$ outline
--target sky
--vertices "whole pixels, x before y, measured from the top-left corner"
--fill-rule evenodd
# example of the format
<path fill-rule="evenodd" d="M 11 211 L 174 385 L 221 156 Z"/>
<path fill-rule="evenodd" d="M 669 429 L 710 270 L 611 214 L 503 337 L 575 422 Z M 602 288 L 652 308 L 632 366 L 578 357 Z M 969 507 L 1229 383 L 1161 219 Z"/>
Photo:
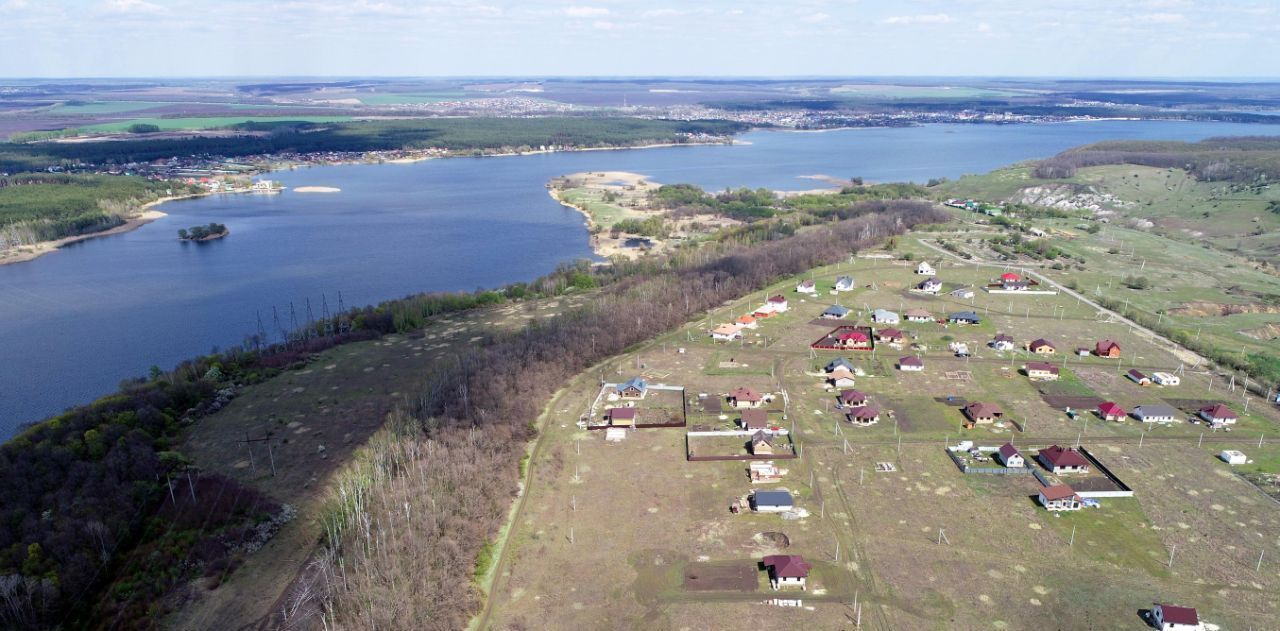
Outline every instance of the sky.
<path fill-rule="evenodd" d="M 1035 76 L 1253 78 L 1278 76 L 1275 61 L 1280 59 L 1280 0 L 581 0 L 11 0 L 0 0 L 0 77 L 379 76 Z"/>

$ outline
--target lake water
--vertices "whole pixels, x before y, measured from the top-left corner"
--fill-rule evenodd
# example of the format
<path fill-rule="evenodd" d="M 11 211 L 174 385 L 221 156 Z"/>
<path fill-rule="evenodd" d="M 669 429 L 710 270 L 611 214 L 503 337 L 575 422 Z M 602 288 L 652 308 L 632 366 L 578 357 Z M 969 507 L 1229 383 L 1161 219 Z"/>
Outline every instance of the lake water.
<path fill-rule="evenodd" d="M 18 426 L 111 392 L 123 378 L 144 374 L 152 364 L 167 368 L 188 357 L 239 343 L 256 329 L 257 312 L 270 331 L 273 305 L 287 324 L 289 302 L 304 323 L 307 298 L 318 318 L 323 295 L 335 310 L 339 291 L 347 306 L 364 305 L 421 291 L 474 289 L 536 278 L 566 260 L 591 256 L 581 215 L 551 201 L 543 185 L 552 177 L 585 170 L 632 170 L 664 183 L 690 182 L 712 190 L 741 186 L 796 190 L 822 186 L 805 175 L 860 176 L 872 181 L 918 181 L 987 171 L 1012 162 L 1051 155 L 1068 147 L 1104 139 L 1197 139 L 1217 135 L 1280 134 L 1280 126 L 1214 123 L 1110 121 L 1037 125 L 940 125 L 895 129 L 865 129 L 816 133 L 754 132 L 737 145 L 545 154 L 519 157 L 437 160 L 405 165 L 356 165 L 312 168 L 274 174 L 287 186 L 334 186 L 343 190 L 333 194 L 230 195 L 169 203 L 161 207 L 169 216 L 125 234 L 86 241 L 28 263 L 0 266 L 0 439 L 10 437 Z M 177 242 L 176 229 L 215 221 L 229 225 L 229 238 L 202 244 Z"/>

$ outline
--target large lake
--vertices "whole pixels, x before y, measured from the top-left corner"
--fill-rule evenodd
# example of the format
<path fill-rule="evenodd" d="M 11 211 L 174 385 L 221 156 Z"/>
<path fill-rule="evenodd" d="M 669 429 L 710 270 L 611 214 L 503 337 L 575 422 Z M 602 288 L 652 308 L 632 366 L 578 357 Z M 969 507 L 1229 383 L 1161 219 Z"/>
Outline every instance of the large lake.
<path fill-rule="evenodd" d="M 984 172 L 1012 162 L 1051 155 L 1070 146 L 1106 139 L 1196 139 L 1220 135 L 1280 134 L 1280 127 L 1216 123 L 1106 121 L 1039 125 L 937 125 L 897 129 L 868 129 L 812 133 L 758 132 L 745 135 L 739 145 L 547 154 L 517 157 L 437 160 L 405 165 L 356 165 L 304 169 L 272 175 L 289 187 L 312 185 L 341 187 L 337 194 L 232 195 L 169 203 L 161 208 L 170 215 L 130 233 L 82 242 L 28 263 L 0 266 L 0 440 L 11 436 L 17 427 L 111 392 L 123 378 L 144 374 L 152 364 L 168 368 L 189 356 L 236 344 L 255 331 L 258 312 L 270 331 L 272 306 L 286 314 L 291 301 L 303 322 L 307 298 L 318 317 L 323 295 L 334 310 L 340 291 L 347 306 L 368 304 L 420 291 L 476 289 L 539 277 L 563 261 L 590 256 L 582 216 L 553 202 L 543 186 L 550 177 L 586 170 L 636 171 L 664 183 L 691 182 L 712 190 L 741 186 L 796 190 L 821 186 L 805 175 L 860 176 L 875 181 L 923 181 L 935 177 Z M 176 229 L 212 221 L 228 224 L 231 237 L 206 244 L 182 244 L 175 239 Z"/>

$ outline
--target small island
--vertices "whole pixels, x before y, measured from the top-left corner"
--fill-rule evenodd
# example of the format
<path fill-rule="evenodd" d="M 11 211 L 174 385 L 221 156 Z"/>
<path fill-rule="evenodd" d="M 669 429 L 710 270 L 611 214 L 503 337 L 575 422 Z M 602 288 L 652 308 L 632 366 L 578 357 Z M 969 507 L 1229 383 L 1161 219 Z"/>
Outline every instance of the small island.
<path fill-rule="evenodd" d="M 229 229 L 223 224 L 210 222 L 208 225 L 198 226 L 178 230 L 178 238 L 183 241 L 195 241 L 200 242 L 213 240 L 223 238 L 229 234 Z"/>

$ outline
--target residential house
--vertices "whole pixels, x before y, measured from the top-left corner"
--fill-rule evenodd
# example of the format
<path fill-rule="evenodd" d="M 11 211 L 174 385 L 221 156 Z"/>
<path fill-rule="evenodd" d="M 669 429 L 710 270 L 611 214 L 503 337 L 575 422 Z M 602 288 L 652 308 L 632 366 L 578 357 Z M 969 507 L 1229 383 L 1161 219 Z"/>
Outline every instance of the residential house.
<path fill-rule="evenodd" d="M 743 409 L 740 415 L 740 422 L 743 429 L 752 430 L 765 430 L 769 429 L 769 424 L 766 410 L 755 408 Z"/>
<path fill-rule="evenodd" d="M 1080 496 L 1068 485 L 1054 485 L 1041 488 L 1038 498 L 1040 504 L 1050 511 L 1068 511 L 1081 509 L 1083 505 Z"/>
<path fill-rule="evenodd" d="M 1042 338 L 1039 338 L 1027 344 L 1028 350 L 1036 354 L 1047 355 L 1051 355 L 1056 353 L 1056 348 L 1052 343 L 1047 340 Z"/>
<path fill-rule="evenodd" d="M 1012 443 L 1006 442 L 997 452 L 997 456 L 1000 461 L 1005 467 L 1016 468 L 1025 467 L 1025 459 Z"/>
<path fill-rule="evenodd" d="M 976 325 L 981 323 L 981 318 L 974 311 L 963 311 L 949 314 L 948 318 L 948 322 L 954 324 L 963 324 Z"/>
<path fill-rule="evenodd" d="M 1026 291 L 1030 286 L 1029 282 L 1025 280 L 1002 280 L 1000 286 L 1005 291 Z"/>
<path fill-rule="evenodd" d="M 1103 420 L 1110 421 L 1121 421 L 1125 420 L 1127 413 L 1121 406 L 1114 402 L 1102 402 L 1097 407 L 1097 413 Z"/>
<path fill-rule="evenodd" d="M 1171 406 L 1163 404 L 1139 405 L 1133 410 L 1133 414 L 1136 419 L 1144 423 L 1167 423 L 1174 422 L 1178 415 L 1177 410 Z"/>
<path fill-rule="evenodd" d="M 633 407 L 622 407 L 620 408 L 611 408 L 606 411 L 606 415 L 610 426 L 621 427 L 627 427 L 634 426 L 637 416 L 637 409 Z"/>
<path fill-rule="evenodd" d="M 928 311 L 920 308 L 912 308 L 905 311 L 904 316 L 908 322 L 914 322 L 925 323 L 930 322 L 934 319 Z"/>
<path fill-rule="evenodd" d="M 742 339 L 742 325 L 736 324 L 722 324 L 717 326 L 711 331 L 711 335 L 714 341 L 722 341 L 727 342 Z"/>
<path fill-rule="evenodd" d="M 753 493 L 751 499 L 751 506 L 754 511 L 759 512 L 785 512 L 794 509 L 794 502 L 791 494 L 787 491 L 770 491 L 760 490 Z"/>
<path fill-rule="evenodd" d="M 922 293 L 936 294 L 942 289 L 942 282 L 933 276 L 919 283 L 915 286 L 915 290 Z"/>
<path fill-rule="evenodd" d="M 879 411 L 877 407 L 868 405 L 863 405 L 850 408 L 846 411 L 846 417 L 849 422 L 855 425 L 864 426 L 869 426 L 878 422 L 879 418 Z"/>
<path fill-rule="evenodd" d="M 733 407 L 738 409 L 759 407 L 763 401 L 763 397 L 761 393 L 750 388 L 742 387 L 737 387 L 728 394 L 728 401 Z"/>
<path fill-rule="evenodd" d="M 1012 336 L 1002 333 L 998 333 L 988 345 L 995 350 L 1000 351 L 1009 351 L 1015 349 L 1015 340 Z"/>
<path fill-rule="evenodd" d="M 892 344 L 901 344 L 905 338 L 903 332 L 895 328 L 885 328 L 875 332 L 876 342 Z"/>
<path fill-rule="evenodd" d="M 1007 272 L 1000 275 L 997 280 L 998 283 L 1013 282 L 1022 280 L 1022 278 L 1019 274 L 1011 272 Z"/>
<path fill-rule="evenodd" d="M 924 368 L 924 364 L 921 358 L 914 356 L 901 357 L 898 363 L 898 368 L 900 371 L 921 372 Z"/>
<path fill-rule="evenodd" d="M 1088 357 L 1093 353 L 1092 349 L 1085 347 L 1077 347 L 1075 353 L 1077 356 L 1084 357 Z"/>
<path fill-rule="evenodd" d="M 806 580 L 812 566 L 803 560 L 803 556 L 795 555 L 766 555 L 761 562 L 768 572 L 771 587 L 776 591 L 785 587 L 798 587 L 806 591 Z"/>
<path fill-rule="evenodd" d="M 1003 417 L 1003 411 L 998 405 L 990 403 L 974 402 L 968 404 L 963 408 L 963 412 L 972 424 L 988 424 L 993 423 Z"/>
<path fill-rule="evenodd" d="M 757 430 L 751 437 L 749 444 L 751 454 L 756 455 L 774 455 L 773 435 L 763 430 Z"/>
<path fill-rule="evenodd" d="M 836 279 L 834 286 L 835 291 L 842 292 L 852 291 L 855 287 L 854 279 L 850 276 L 841 276 Z"/>
<path fill-rule="evenodd" d="M 781 295 L 776 295 L 767 299 L 766 304 L 771 306 L 774 311 L 778 313 L 785 313 L 789 307 L 787 299 Z"/>
<path fill-rule="evenodd" d="M 1058 367 L 1046 362 L 1028 362 L 1025 366 L 1025 371 L 1027 375 L 1031 380 L 1040 381 L 1054 381 L 1060 379 L 1060 370 Z"/>
<path fill-rule="evenodd" d="M 962 299 L 971 299 L 975 297 L 975 292 L 972 288 L 966 287 L 962 287 L 949 292 L 950 296 Z"/>
<path fill-rule="evenodd" d="M 859 390 L 849 389 L 844 389 L 838 395 L 838 407 L 843 408 L 849 408 L 864 405 L 867 401 L 867 395 Z"/>
<path fill-rule="evenodd" d="M 640 377 L 634 377 L 617 386 L 617 395 L 623 399 L 643 399 L 647 392 L 647 384 L 646 380 Z"/>
<path fill-rule="evenodd" d="M 856 385 L 855 376 L 853 372 L 840 366 L 827 374 L 827 379 L 832 386 L 836 388 L 850 388 Z"/>
<path fill-rule="evenodd" d="M 872 348 L 872 343 L 869 337 L 864 333 L 860 331 L 846 331 L 840 333 L 836 336 L 838 344 L 841 348 L 855 350 L 866 350 Z"/>
<path fill-rule="evenodd" d="M 1147 386 L 1152 383 L 1151 379 L 1146 375 L 1137 369 L 1130 369 L 1126 374 L 1128 379 L 1141 386 Z"/>
<path fill-rule="evenodd" d="M 1238 418 L 1237 414 L 1224 404 L 1219 403 L 1214 405 L 1204 407 L 1198 413 L 1200 417 L 1215 427 L 1225 425 L 1237 423 Z"/>
<path fill-rule="evenodd" d="M 876 309 L 873 311 L 872 318 L 873 322 L 883 324 L 898 324 L 900 320 L 899 315 L 895 312 L 883 309 Z"/>
<path fill-rule="evenodd" d="M 1063 448 L 1057 445 L 1038 451 L 1038 459 L 1045 468 L 1055 474 L 1080 473 L 1089 472 L 1089 463 L 1079 451 L 1074 448 Z"/>
<path fill-rule="evenodd" d="M 810 279 L 800 282 L 796 287 L 796 291 L 802 294 L 817 295 L 817 290 L 815 280 Z"/>
<path fill-rule="evenodd" d="M 1163 372 L 1154 372 L 1151 376 L 1152 380 L 1157 384 L 1163 386 L 1178 386 L 1180 383 L 1180 377 L 1171 373 Z"/>
<path fill-rule="evenodd" d="M 854 368 L 852 363 L 848 359 L 841 357 L 833 360 L 825 366 L 824 371 L 829 373 L 841 368 L 853 373 Z"/>
<path fill-rule="evenodd" d="M 936 270 L 931 264 L 926 261 L 921 261 L 918 265 L 915 272 L 918 275 L 923 275 L 932 276 L 936 274 Z"/>
<path fill-rule="evenodd" d="M 757 319 L 752 315 L 743 315 L 736 319 L 735 324 L 746 329 L 758 329 L 758 324 Z"/>
<path fill-rule="evenodd" d="M 1100 357 L 1111 358 L 1121 358 L 1121 350 L 1119 344 L 1112 340 L 1106 339 L 1096 343 L 1094 351 L 1094 354 Z"/>
<path fill-rule="evenodd" d="M 1160 603 L 1155 603 L 1151 612 L 1152 624 L 1161 631 L 1203 631 L 1205 627 L 1199 620 L 1196 609 L 1189 607 L 1184 607 Z"/>
<path fill-rule="evenodd" d="M 1247 463 L 1247 457 L 1244 453 L 1237 450 L 1224 450 L 1219 454 L 1219 458 L 1228 464 L 1232 465 L 1245 464 Z"/>
<path fill-rule="evenodd" d="M 844 319 L 848 314 L 850 309 L 839 305 L 833 305 L 824 310 L 820 317 L 826 319 Z"/>

